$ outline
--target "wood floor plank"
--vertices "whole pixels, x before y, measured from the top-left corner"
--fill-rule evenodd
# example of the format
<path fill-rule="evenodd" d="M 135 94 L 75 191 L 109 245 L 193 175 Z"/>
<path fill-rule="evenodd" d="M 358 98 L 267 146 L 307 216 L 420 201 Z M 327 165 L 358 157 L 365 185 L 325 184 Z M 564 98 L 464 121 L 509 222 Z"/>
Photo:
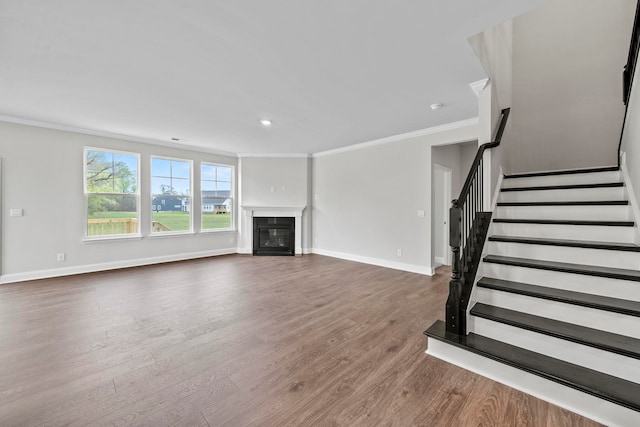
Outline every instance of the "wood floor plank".
<path fill-rule="evenodd" d="M 290 426 L 311 425 L 364 426 L 532 425 L 598 425 L 572 413 L 424 354 L 425 341 L 421 330 L 444 315 L 450 270 L 442 267 L 431 277 L 315 255 L 299 257 L 258 257 L 231 255 L 0 286 L 0 421 L 1 426 L 113 425 Z"/>

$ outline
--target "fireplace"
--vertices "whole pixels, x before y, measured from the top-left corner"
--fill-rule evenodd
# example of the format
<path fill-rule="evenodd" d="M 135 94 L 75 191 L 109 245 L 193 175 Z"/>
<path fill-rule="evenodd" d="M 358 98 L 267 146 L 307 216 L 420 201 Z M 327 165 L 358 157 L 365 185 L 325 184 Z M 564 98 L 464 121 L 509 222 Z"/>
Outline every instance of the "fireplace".
<path fill-rule="evenodd" d="M 259 255 L 295 256 L 295 217 L 253 217 L 253 255 Z"/>
<path fill-rule="evenodd" d="M 269 223 L 269 218 L 277 218 L 277 228 L 284 225 L 283 221 L 291 222 L 292 224 L 289 230 L 290 244 L 293 245 L 292 253 L 278 253 L 275 255 L 302 255 L 303 215 L 306 206 L 264 206 L 242 205 L 241 209 L 243 213 L 241 217 L 241 232 L 239 238 L 239 242 L 240 246 L 238 252 L 246 254 L 256 254 L 256 249 L 260 248 L 260 242 L 255 240 L 256 228 L 258 224 Z M 269 248 L 261 248 L 270 252 L 274 252 Z M 260 219 L 260 223 L 256 224 L 256 219 Z M 283 237 L 281 232 L 276 234 L 280 234 L 279 237 Z"/>

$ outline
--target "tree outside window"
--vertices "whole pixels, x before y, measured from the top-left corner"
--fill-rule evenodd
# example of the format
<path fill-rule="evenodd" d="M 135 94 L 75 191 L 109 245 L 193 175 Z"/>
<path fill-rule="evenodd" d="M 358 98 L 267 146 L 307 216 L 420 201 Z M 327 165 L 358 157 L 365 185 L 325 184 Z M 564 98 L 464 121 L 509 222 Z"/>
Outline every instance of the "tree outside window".
<path fill-rule="evenodd" d="M 86 238 L 92 238 L 106 236 L 139 234 L 138 220 L 139 216 L 139 155 L 128 153 L 86 148 L 85 153 L 85 178 L 84 182 L 86 206 Z"/>

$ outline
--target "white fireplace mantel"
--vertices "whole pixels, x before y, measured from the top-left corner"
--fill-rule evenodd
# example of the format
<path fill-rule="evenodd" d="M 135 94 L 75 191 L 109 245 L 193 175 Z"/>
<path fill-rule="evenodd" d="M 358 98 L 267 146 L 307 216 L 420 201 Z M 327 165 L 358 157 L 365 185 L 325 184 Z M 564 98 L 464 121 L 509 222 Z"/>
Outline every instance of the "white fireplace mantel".
<path fill-rule="evenodd" d="M 246 243 L 249 245 L 245 248 L 251 248 L 253 240 L 253 217 L 295 217 L 295 255 L 302 255 L 302 214 L 306 206 L 283 207 L 279 206 L 241 206 L 244 213 L 244 217 L 247 219 L 245 228 L 247 237 Z M 244 253 L 251 253 L 251 250 L 245 250 Z"/>

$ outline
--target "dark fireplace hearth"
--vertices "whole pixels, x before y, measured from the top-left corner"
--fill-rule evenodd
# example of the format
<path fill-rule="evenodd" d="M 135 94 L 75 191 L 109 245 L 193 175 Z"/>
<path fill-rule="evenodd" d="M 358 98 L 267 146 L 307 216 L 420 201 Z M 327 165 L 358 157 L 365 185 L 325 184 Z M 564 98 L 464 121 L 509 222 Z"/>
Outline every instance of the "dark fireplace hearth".
<path fill-rule="evenodd" d="M 253 255 L 268 255 L 291 256 L 295 255 L 295 217 L 253 217 Z"/>

